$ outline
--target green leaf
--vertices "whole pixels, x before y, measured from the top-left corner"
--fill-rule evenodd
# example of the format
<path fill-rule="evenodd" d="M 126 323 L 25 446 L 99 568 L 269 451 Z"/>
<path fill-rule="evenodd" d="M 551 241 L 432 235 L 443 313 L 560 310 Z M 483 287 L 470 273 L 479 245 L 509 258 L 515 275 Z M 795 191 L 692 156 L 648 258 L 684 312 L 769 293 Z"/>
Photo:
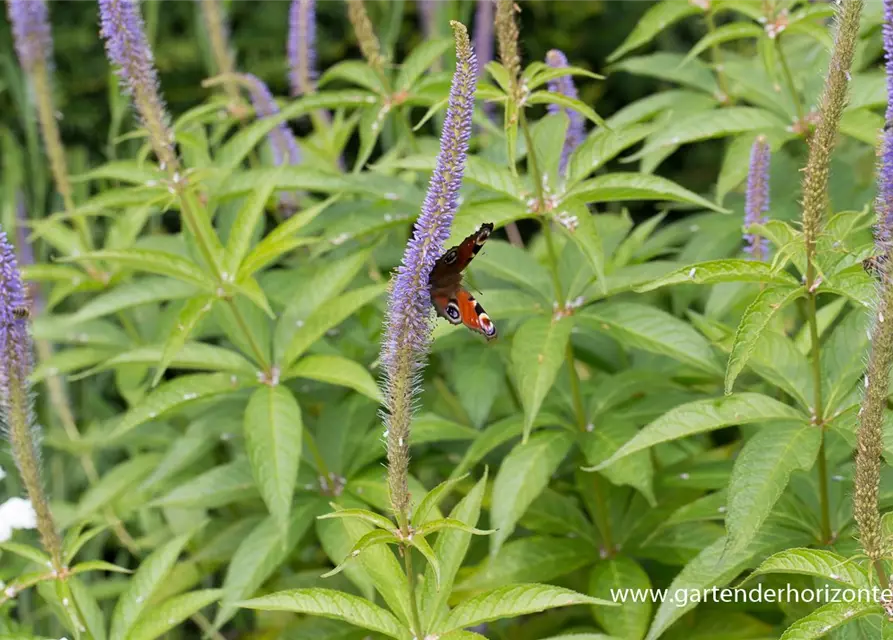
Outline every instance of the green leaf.
<path fill-rule="evenodd" d="M 187 301 L 181 310 L 173 329 L 164 345 L 164 349 L 158 362 L 152 386 L 157 386 L 161 380 L 167 368 L 182 348 L 198 324 L 211 309 L 216 298 L 212 296 L 207 295 L 195 297 Z"/>
<path fill-rule="evenodd" d="M 94 571 L 100 571 L 118 573 L 132 573 L 132 571 L 114 564 L 100 560 L 92 560 L 79 563 L 71 568 L 71 574 L 74 575 Z"/>
<path fill-rule="evenodd" d="M 656 36 L 665 29 L 688 16 L 703 12 L 698 7 L 692 4 L 679 2 L 675 0 L 664 0 L 652 6 L 637 22 L 634 29 L 626 38 L 623 43 L 608 56 L 607 61 L 612 63 L 627 53 L 648 43 Z"/>
<path fill-rule="evenodd" d="M 518 521 L 532 502 L 548 484 L 551 477 L 571 448 L 574 439 L 571 434 L 563 431 L 544 431 L 535 434 L 525 443 L 518 443 L 505 458 L 495 479 L 492 493 L 491 526 L 498 530 L 490 539 L 490 554 L 494 556 L 512 533 Z"/>
<path fill-rule="evenodd" d="M 727 211 L 712 202 L 680 186 L 674 182 L 658 176 L 641 173 L 609 173 L 592 178 L 579 183 L 566 194 L 565 198 L 576 198 L 586 203 L 599 202 L 614 202 L 636 200 L 653 200 L 685 203 L 723 213 Z"/>
<path fill-rule="evenodd" d="M 793 471 L 810 469 L 814 463 L 819 450 L 822 436 L 820 427 L 802 422 L 776 425 L 763 428 L 745 444 L 735 461 L 728 489 L 726 526 L 728 532 L 725 553 L 736 554 L 747 548 L 770 513 L 786 487 Z"/>
<path fill-rule="evenodd" d="M 319 516 L 319 520 L 339 518 L 356 518 L 364 521 L 378 528 L 393 531 L 396 527 L 395 523 L 386 517 L 366 509 L 350 508 L 344 508 Z"/>
<path fill-rule="evenodd" d="M 351 624 L 402 640 L 408 637 L 409 631 L 389 612 L 360 597 L 331 589 L 314 588 L 284 591 L 242 602 L 238 606 L 247 608 L 272 611 L 287 611 L 343 620 Z"/>
<path fill-rule="evenodd" d="M 212 279 L 203 272 L 201 268 L 192 261 L 179 255 L 173 253 L 157 250 L 131 248 L 124 251 L 105 250 L 87 253 L 62 260 L 93 261 L 102 261 L 123 268 L 152 273 L 165 276 L 208 289 L 212 286 Z"/>
<path fill-rule="evenodd" d="M 168 365 L 180 369 L 191 369 L 219 371 L 239 374 L 253 377 L 257 375 L 257 368 L 239 353 L 223 347 L 201 342 L 189 342 L 182 345 L 172 357 Z M 138 347 L 128 351 L 121 352 L 79 376 L 80 377 L 130 364 L 153 366 L 161 361 L 166 345 L 157 344 Z"/>
<path fill-rule="evenodd" d="M 473 626 L 502 618 L 516 617 L 555 608 L 580 604 L 615 606 L 615 603 L 583 595 L 565 588 L 540 584 L 520 584 L 501 588 L 475 596 L 462 602 L 453 609 L 442 625 L 436 628 L 438 634 Z"/>
<path fill-rule="evenodd" d="M 680 66 L 683 56 L 677 53 L 659 52 L 654 54 L 629 58 L 614 65 L 614 71 L 624 71 L 634 74 L 680 84 L 700 90 L 712 96 L 719 90 L 713 70 L 698 60 L 693 60 L 684 66 Z"/>
<path fill-rule="evenodd" d="M 709 373 L 718 375 L 721 371 L 708 341 L 689 325 L 668 313 L 649 305 L 612 301 L 589 306 L 576 316 L 578 322 L 610 336 L 629 347 L 665 355 Z"/>
<path fill-rule="evenodd" d="M 884 610 L 881 605 L 870 601 L 866 602 L 857 601 L 852 603 L 842 602 L 829 602 L 796 621 L 781 635 L 779 640 L 812 640 L 826 637 L 828 632 L 869 614 L 883 614 Z"/>
<path fill-rule="evenodd" d="M 595 467 L 596 471 L 602 469 L 627 456 L 658 444 L 721 428 L 726 426 L 785 420 L 806 420 L 805 416 L 794 409 L 770 397 L 755 393 L 740 393 L 720 398 L 694 401 L 675 408 L 644 427 L 638 434 L 623 446 L 609 459 Z"/>
<path fill-rule="evenodd" d="M 824 549 L 794 548 L 781 551 L 765 559 L 748 577 L 741 585 L 760 575 L 773 574 L 793 574 L 806 575 L 833 581 L 855 588 L 871 588 L 871 579 L 866 571 L 852 558 L 848 558 Z"/>
<path fill-rule="evenodd" d="M 28 545 L 7 541 L 0 544 L 0 550 L 11 553 L 27 560 L 30 560 L 42 568 L 52 564 L 49 556 L 37 549 Z"/>
<path fill-rule="evenodd" d="M 106 440 L 110 441 L 119 438 L 134 428 L 163 414 L 196 400 L 238 390 L 244 385 L 235 375 L 215 373 L 216 374 L 197 374 L 180 376 L 159 386 L 137 405 L 123 415 Z"/>
<path fill-rule="evenodd" d="M 747 22 L 733 22 L 721 26 L 711 31 L 697 42 L 690 50 L 681 64 L 685 64 L 690 60 L 698 56 L 705 51 L 724 43 L 746 38 L 760 38 L 765 35 L 765 30 L 759 26 L 755 24 Z"/>
<path fill-rule="evenodd" d="M 423 535 L 416 535 L 412 537 L 411 544 L 415 548 L 424 556 L 433 574 L 435 586 L 436 590 L 440 590 L 441 575 L 439 561 L 434 551 L 426 540 Z M 412 553 L 407 548 L 404 553 Z"/>
<path fill-rule="evenodd" d="M 735 259 L 723 259 L 702 262 L 686 266 L 676 270 L 643 286 L 635 287 L 636 292 L 645 292 L 669 285 L 680 284 L 714 284 L 726 282 L 748 282 L 796 286 L 800 284 L 789 274 L 772 268 L 770 264 L 751 260 Z"/>
<path fill-rule="evenodd" d="M 443 529 L 457 529 L 469 533 L 479 535 L 488 535 L 496 531 L 494 530 L 484 530 L 469 526 L 458 520 L 451 518 L 443 518 L 439 519 L 429 520 L 425 524 L 417 528 L 416 532 L 421 535 L 426 536 L 432 533 L 437 532 Z"/>
<path fill-rule="evenodd" d="M 321 575 L 322 578 L 327 578 L 335 575 L 341 572 L 347 565 L 351 561 L 361 555 L 363 551 L 380 545 L 395 544 L 399 541 L 394 532 L 394 527 L 387 529 L 373 529 L 361 537 L 354 545 L 343 561 L 331 570 Z"/>
<path fill-rule="evenodd" d="M 178 595 L 152 607 L 141 615 L 127 636 L 128 640 L 153 640 L 169 631 L 194 614 L 219 599 L 222 593 L 222 589 L 206 589 L 186 593 Z"/>
<path fill-rule="evenodd" d="M 396 91 L 408 91 L 424 73 L 453 46 L 453 40 L 449 38 L 438 39 L 426 40 L 414 47 L 403 61 L 395 82 Z"/>
<path fill-rule="evenodd" d="M 75 511 L 71 516 L 73 521 L 84 520 L 111 503 L 123 494 L 134 489 L 153 469 L 160 460 L 159 453 L 137 455 L 105 471 L 100 480 L 91 486 L 83 493 Z"/>
<path fill-rule="evenodd" d="M 752 107 L 726 107 L 710 111 L 693 114 L 675 121 L 672 127 L 667 127 L 651 137 L 642 149 L 628 159 L 635 160 L 666 147 L 674 147 L 692 142 L 739 134 L 747 132 L 783 129 L 787 126 L 778 116 L 766 110 Z"/>
<path fill-rule="evenodd" d="M 517 331 L 513 339 L 511 357 L 517 380 L 518 391 L 524 411 L 524 425 L 523 440 L 527 440 L 543 401 L 554 383 L 560 368 L 565 362 L 565 352 L 574 322 L 567 317 L 554 320 L 549 316 L 533 318 L 525 322 Z"/>
<path fill-rule="evenodd" d="M 447 600 L 452 592 L 456 575 L 462 564 L 469 546 L 472 534 L 461 529 L 448 529 L 440 532 L 435 545 L 435 553 L 440 563 L 440 590 L 436 589 L 432 576 L 427 575 L 434 570 L 429 568 L 422 588 L 422 608 L 423 627 L 434 628 L 447 614 Z M 475 485 L 472 489 L 454 508 L 449 518 L 462 522 L 469 527 L 474 527 L 478 522 L 482 502 L 487 482 L 487 472 Z"/>
<path fill-rule="evenodd" d="M 796 287 L 781 286 L 779 287 L 768 287 L 762 290 L 744 312 L 737 330 L 734 343 L 727 367 L 725 378 L 725 393 L 730 395 L 736 379 L 747 363 L 761 337 L 776 313 L 806 293 L 805 287 Z"/>
<path fill-rule="evenodd" d="M 378 403 L 382 401 L 381 393 L 378 385 L 372 377 L 367 368 L 352 360 L 341 356 L 320 354 L 306 356 L 290 367 L 283 378 L 288 379 L 295 377 L 314 380 L 351 388 Z"/>
<path fill-rule="evenodd" d="M 605 418 L 597 420 L 592 429 L 582 436 L 580 447 L 590 468 L 598 465 L 608 459 L 637 433 L 635 422 L 613 418 L 609 413 Z M 648 451 L 641 451 L 616 462 L 609 467 L 599 472 L 615 485 L 629 485 L 639 490 L 652 506 L 656 505 L 653 487 L 654 470 Z"/>
<path fill-rule="evenodd" d="M 566 171 L 568 187 L 574 185 L 595 171 L 599 169 L 626 149 L 638 143 L 654 131 L 654 124 L 633 124 L 621 128 L 617 127 L 614 131 L 603 129 L 593 130 L 583 142 L 570 155 Z"/>
<path fill-rule="evenodd" d="M 840 406 L 858 380 L 865 374 L 866 356 L 870 340 L 868 334 L 871 318 L 864 310 L 857 308 L 850 312 L 835 328 L 821 349 L 821 360 L 823 395 L 826 415 L 832 415 Z"/>
<path fill-rule="evenodd" d="M 75 325 L 129 308 L 146 304 L 191 297 L 197 293 L 197 285 L 162 277 L 141 278 L 121 285 L 110 291 L 102 293 L 83 305 L 77 312 L 68 317 L 68 324 Z"/>
<path fill-rule="evenodd" d="M 414 526 L 419 527 L 427 521 L 429 513 L 436 508 L 439 504 L 453 489 L 458 483 L 469 475 L 464 473 L 463 475 L 449 479 L 439 484 L 427 493 L 415 509 L 412 515 L 412 522 Z"/>
<path fill-rule="evenodd" d="M 579 100 L 568 96 L 562 93 L 549 91 L 535 91 L 529 95 L 526 102 L 531 105 L 538 104 L 542 104 L 557 105 L 566 109 L 572 110 L 582 115 L 596 125 L 605 128 L 610 129 L 604 119 L 585 103 Z"/>
<path fill-rule="evenodd" d="M 153 501 L 151 505 L 172 508 L 202 508 L 207 509 L 219 507 L 241 500 L 257 499 L 256 483 L 251 472 L 250 464 L 244 456 L 240 456 L 231 462 L 217 466 L 193 478 L 176 485 L 169 493 Z"/>
<path fill-rule="evenodd" d="M 261 181 L 250 195 L 246 198 L 235 219 L 229 232 L 229 238 L 225 254 L 225 270 L 230 274 L 249 275 L 242 272 L 241 267 L 244 258 L 248 252 L 258 223 L 262 221 L 266 204 L 270 200 L 279 178 L 279 172 L 272 172 L 266 176 L 265 180 Z"/>
<path fill-rule="evenodd" d="M 300 407 L 290 390 L 280 385 L 274 386 L 261 386 L 252 395 L 245 410 L 244 419 L 245 446 L 251 465 L 252 472 L 261 495 L 271 514 L 278 523 L 284 536 L 288 527 L 289 516 L 301 455 L 303 427 Z"/>
<path fill-rule="evenodd" d="M 153 594 L 157 592 L 172 569 L 190 537 L 187 533 L 179 536 L 160 546 L 142 561 L 136 572 L 127 584 L 126 588 L 117 601 L 112 618 L 110 636 L 111 640 L 123 640 L 128 637 L 136 622 L 149 605 Z"/>
<path fill-rule="evenodd" d="M 283 536 L 280 527 L 274 518 L 270 517 L 261 522 L 242 542 L 236 550 L 229 562 L 223 584 L 224 595 L 213 626 L 218 629 L 236 613 L 239 601 L 254 594 L 291 554 L 316 517 L 325 506 L 324 502 L 315 497 L 303 497 L 298 499 L 292 509 L 287 535 Z"/>
<path fill-rule="evenodd" d="M 541 536 L 529 536 L 511 540 L 499 549 L 497 554 L 486 558 L 463 580 L 453 589 L 456 595 L 462 596 L 524 582 L 542 582 L 551 581 L 574 572 L 598 560 L 596 544 L 589 540 L 566 537 L 568 533 L 564 532 L 561 537 Z"/>
<path fill-rule="evenodd" d="M 386 289 L 386 285 L 370 285 L 349 292 L 324 303 L 311 313 L 302 326 L 293 336 L 285 352 L 282 363 L 288 367 L 330 329 L 338 325 L 360 308 L 378 298 Z"/>
<path fill-rule="evenodd" d="M 237 278 L 240 279 L 252 275 L 275 261 L 281 256 L 291 250 L 317 241 L 315 238 L 297 237 L 296 234 L 339 199 L 339 196 L 334 196 L 322 202 L 300 212 L 290 217 L 266 235 L 244 258 L 239 266 Z"/>
<path fill-rule="evenodd" d="M 612 591 L 624 589 L 629 590 L 649 590 L 652 586 L 648 575 L 636 561 L 629 557 L 620 555 L 596 564 L 590 576 L 588 594 L 607 600 L 611 597 Z M 636 603 L 630 599 L 618 608 L 593 607 L 593 615 L 600 626 L 613 636 L 630 640 L 640 640 L 646 633 L 651 616 L 652 603 L 648 598 Z"/>
<path fill-rule="evenodd" d="M 579 248 L 581 252 L 589 262 L 600 286 L 602 293 L 606 293 L 605 268 L 605 255 L 603 242 L 598 229 L 598 217 L 590 212 L 586 205 L 572 200 L 565 202 L 562 208 L 568 210 L 561 212 L 573 215 L 578 222 L 573 229 L 565 225 L 558 225 L 564 232 Z"/>
<path fill-rule="evenodd" d="M 328 84 L 333 80 L 343 80 L 374 92 L 383 94 L 385 91 L 379 76 L 369 64 L 360 60 L 344 60 L 333 65 L 323 73 L 317 82 L 318 86 L 322 87 Z"/>

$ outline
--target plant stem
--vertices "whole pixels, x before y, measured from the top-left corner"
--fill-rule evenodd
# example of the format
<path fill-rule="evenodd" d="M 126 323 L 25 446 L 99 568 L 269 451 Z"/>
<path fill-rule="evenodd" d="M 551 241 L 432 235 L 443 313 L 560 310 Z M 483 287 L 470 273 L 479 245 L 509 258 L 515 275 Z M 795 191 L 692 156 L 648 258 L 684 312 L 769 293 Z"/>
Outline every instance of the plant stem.
<path fill-rule="evenodd" d="M 726 103 L 730 100 L 726 78 L 722 68 L 722 62 L 720 52 L 719 44 L 712 44 L 710 48 L 711 58 L 713 64 L 722 98 L 721 102 Z M 709 34 L 713 34 L 716 30 L 716 27 L 713 15 L 712 8 L 705 13 L 705 20 Z"/>
<path fill-rule="evenodd" d="M 796 89 L 791 71 L 779 39 L 774 40 L 774 46 L 781 64 L 786 83 L 796 110 L 798 121 L 803 122 L 805 118 L 805 115 L 798 91 Z"/>
<path fill-rule="evenodd" d="M 830 543 L 832 539 L 828 490 L 828 477 L 825 440 L 825 431 L 820 350 L 816 305 L 816 294 L 813 290 L 815 281 L 815 268 L 811 259 L 807 265 L 806 283 L 807 289 L 807 317 L 809 325 L 811 341 L 811 361 L 814 395 L 813 421 L 815 425 L 821 429 L 821 442 L 818 457 L 818 475 L 821 512 L 821 534 L 823 543 Z"/>
<path fill-rule="evenodd" d="M 413 566 L 412 555 L 412 546 L 405 543 L 403 545 L 404 567 L 406 572 L 410 603 L 410 612 L 412 617 L 413 633 L 414 637 L 420 639 L 424 637 L 418 607 L 416 595 L 416 577 Z"/>
<path fill-rule="evenodd" d="M 305 428 L 303 431 L 303 438 L 309 447 L 312 456 L 317 466 L 317 471 L 321 477 L 328 479 L 330 477 L 328 469 L 313 435 Z"/>
<path fill-rule="evenodd" d="M 558 306 L 564 308 L 564 294 L 558 271 L 558 257 L 554 247 L 552 231 L 548 221 L 543 217 L 545 212 L 545 201 L 542 185 L 542 178 L 539 172 L 531 132 L 522 108 L 519 122 L 527 147 L 528 172 L 534 184 L 541 224 L 548 252 L 550 272 Z M 594 517 L 604 545 L 604 550 L 607 555 L 613 555 L 613 537 L 607 509 L 607 504 L 599 477 L 594 473 L 590 475 L 594 498 L 597 506 Z M 575 366 L 575 358 L 572 344 L 569 339 L 566 349 L 566 356 L 571 387 L 572 400 L 578 428 L 582 434 L 587 433 L 587 423 L 580 385 Z"/>

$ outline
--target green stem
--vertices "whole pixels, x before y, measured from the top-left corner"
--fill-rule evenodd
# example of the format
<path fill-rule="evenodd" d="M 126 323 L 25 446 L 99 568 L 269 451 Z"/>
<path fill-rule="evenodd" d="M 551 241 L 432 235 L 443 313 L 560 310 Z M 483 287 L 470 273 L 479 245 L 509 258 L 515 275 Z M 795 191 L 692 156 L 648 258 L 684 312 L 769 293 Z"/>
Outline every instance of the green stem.
<path fill-rule="evenodd" d="M 796 89 L 791 71 L 779 39 L 778 37 L 774 42 L 774 46 L 776 50 L 783 72 L 788 89 L 795 106 L 798 120 L 802 123 L 805 119 L 805 115 L 798 91 Z"/>
<path fill-rule="evenodd" d="M 227 302 L 236 322 L 243 334 L 245 339 L 249 345 L 259 366 L 267 373 L 270 369 L 270 363 L 256 339 L 254 333 L 250 329 L 235 300 L 227 297 Z"/>
<path fill-rule="evenodd" d="M 806 283 L 807 289 L 807 312 L 811 341 L 811 361 L 814 396 L 814 424 L 822 430 L 818 462 L 819 490 L 821 513 L 821 534 L 824 543 L 830 543 L 832 539 L 828 490 L 828 476 L 825 441 L 825 431 L 820 350 L 817 316 L 815 285 L 815 268 L 810 255 L 807 265 Z"/>
<path fill-rule="evenodd" d="M 330 476 L 327 466 L 322 456 L 319 448 L 312 434 L 305 428 L 303 431 L 303 438 L 308 447 L 316 465 L 318 474 L 328 480 Z"/>
<path fill-rule="evenodd" d="M 724 97 L 723 103 L 732 99 L 729 94 L 727 81 L 724 73 L 722 69 L 722 62 L 720 52 L 719 44 L 712 44 L 710 48 L 711 59 L 715 70 L 720 91 Z M 716 31 L 716 27 L 712 11 L 712 8 L 705 13 L 705 19 L 708 31 L 711 35 Z"/>
<path fill-rule="evenodd" d="M 545 210 L 545 201 L 542 185 L 542 178 L 539 172 L 531 132 L 523 110 L 521 110 L 519 124 L 525 139 L 527 150 L 528 172 L 533 182 L 548 254 L 550 271 L 556 296 L 559 306 L 563 306 L 564 294 L 558 271 L 558 256 L 555 250 L 552 231 L 548 221 L 543 217 Z M 598 475 L 594 472 L 590 475 L 594 499 L 597 506 L 594 516 L 607 555 L 613 555 L 613 536 L 607 509 L 607 502 Z M 575 417 L 581 433 L 587 433 L 587 423 L 579 380 L 574 364 L 575 360 L 572 342 L 568 341 L 566 352 Z"/>
<path fill-rule="evenodd" d="M 414 637 L 420 639 L 424 637 L 418 607 L 416 595 L 416 577 L 413 566 L 412 555 L 412 547 L 408 544 L 403 544 L 404 567 L 406 572 L 410 603 L 410 612 L 412 617 L 413 633 Z M 406 530 L 403 535 L 407 535 Z"/>
<path fill-rule="evenodd" d="M 884 589 L 888 588 L 889 584 L 889 579 L 882 559 L 875 559 L 873 562 L 873 566 L 876 573 L 878 577 L 881 588 Z"/>

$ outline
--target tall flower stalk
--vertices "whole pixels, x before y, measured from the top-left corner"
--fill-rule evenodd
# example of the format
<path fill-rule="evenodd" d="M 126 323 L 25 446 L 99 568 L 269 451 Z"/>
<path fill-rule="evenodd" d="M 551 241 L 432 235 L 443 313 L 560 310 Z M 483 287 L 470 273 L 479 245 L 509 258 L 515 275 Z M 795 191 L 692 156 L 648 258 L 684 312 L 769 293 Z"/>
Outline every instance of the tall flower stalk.
<path fill-rule="evenodd" d="M 171 172 L 176 171 L 179 164 L 174 149 L 174 138 L 165 104 L 159 92 L 159 84 L 152 52 L 145 34 L 144 24 L 137 3 L 132 0 L 99 0 L 101 35 L 104 39 L 108 57 L 117 68 L 122 84 L 129 93 L 143 125 L 148 133 L 149 141 L 162 169 Z"/>
<path fill-rule="evenodd" d="M 758 136 L 752 145 L 746 191 L 744 224 L 747 229 L 753 225 L 762 224 L 768 220 L 764 214 L 769 211 L 770 193 L 769 175 L 771 151 L 765 136 Z M 768 255 L 768 240 L 751 231 L 744 234 L 746 245 L 744 251 L 758 260 L 764 260 Z"/>
<path fill-rule="evenodd" d="M 11 445 L 13 457 L 35 513 L 42 544 L 50 557 L 53 571 L 58 576 L 64 576 L 65 570 L 62 554 L 62 544 L 49 505 L 41 477 L 39 444 L 40 432 L 35 420 L 29 377 L 33 370 L 31 337 L 28 328 L 27 297 L 13 249 L 4 231 L 0 230 L 0 355 L 0 419 Z"/>
<path fill-rule="evenodd" d="M 496 0 L 495 28 L 498 42 L 500 61 L 508 73 L 512 100 L 520 104 L 522 93 L 522 88 L 520 83 L 521 65 L 521 58 L 519 48 L 519 30 L 515 18 L 515 4 L 513 0 Z"/>
<path fill-rule="evenodd" d="M 563 175 L 571 153 L 585 140 L 585 128 L 582 116 L 576 111 L 572 109 L 567 109 L 551 102 L 548 107 L 549 114 L 567 113 L 569 123 L 560 159 L 559 171 Z M 569 98 L 578 99 L 578 94 L 572 76 L 566 75 L 549 81 L 547 85 L 550 92 L 559 93 Z M 556 69 L 560 69 L 569 67 L 565 54 L 559 50 L 554 49 L 547 52 L 546 61 L 549 66 Z"/>
<path fill-rule="evenodd" d="M 421 212 L 414 226 L 413 236 L 408 243 L 401 263 L 392 282 L 381 358 L 385 374 L 385 406 L 384 417 L 387 433 L 388 480 L 393 511 L 402 529 L 407 531 L 410 501 L 408 478 L 410 431 L 414 400 L 419 391 L 418 376 L 425 365 L 430 344 L 430 328 L 431 302 L 428 281 L 429 275 L 437 259 L 443 252 L 458 205 L 470 135 L 477 74 L 477 63 L 465 27 L 454 20 L 451 24 L 455 34 L 457 63 L 452 82 L 440 144 L 440 149 Z"/>
<path fill-rule="evenodd" d="M 224 17 L 221 10 L 220 0 L 200 0 L 201 10 L 209 39 L 216 68 L 216 74 L 221 75 L 234 73 L 234 56 L 229 41 L 229 31 Z M 229 102 L 231 111 L 237 113 L 241 111 L 240 107 L 241 103 L 239 91 L 237 85 L 231 81 L 224 81 L 223 86 Z"/>
<path fill-rule="evenodd" d="M 20 64 L 31 86 L 41 132 L 55 186 L 62 199 L 66 212 L 72 212 L 75 208 L 72 187 L 68 172 L 65 152 L 58 126 L 56 111 L 53 101 L 51 85 L 52 57 L 52 38 L 47 6 L 44 0 L 8 0 L 7 9 L 13 32 L 16 53 Z M 81 217 L 74 217 L 82 244 L 87 250 L 91 245 L 91 238 L 86 221 Z"/>
<path fill-rule="evenodd" d="M 316 25 L 315 0 L 292 0 L 289 13 L 289 28 L 287 44 L 287 55 L 289 63 L 289 78 L 292 96 L 299 96 L 315 92 L 316 66 Z"/>
<path fill-rule="evenodd" d="M 891 551 L 883 536 L 879 503 L 879 489 L 883 447 L 883 423 L 887 400 L 890 368 L 893 363 L 893 281 L 891 273 L 893 226 L 893 132 L 889 125 L 893 118 L 893 0 L 884 0 L 883 39 L 886 61 L 888 100 L 886 114 L 887 125 L 881 137 L 877 174 L 877 197 L 875 203 L 877 222 L 875 229 L 876 248 L 880 256 L 881 276 L 878 305 L 871 334 L 871 349 L 866 375 L 866 387 L 860 412 L 854 483 L 854 515 L 858 525 L 862 548 L 873 564 L 882 588 L 887 586 L 887 573 L 882 559 Z"/>
<path fill-rule="evenodd" d="M 480 76 L 483 72 L 483 67 L 493 59 L 494 0 L 477 0 L 475 13 L 474 32 L 474 47 L 478 62 L 479 67 L 478 71 Z"/>
<path fill-rule="evenodd" d="M 807 318 L 811 339 L 811 362 L 813 378 L 813 422 L 823 432 L 819 454 L 818 465 L 821 512 L 821 527 L 823 542 L 830 542 L 832 538 L 828 492 L 828 478 L 825 441 L 825 423 L 822 390 L 822 378 L 816 301 L 818 284 L 816 264 L 816 243 L 821 229 L 822 219 L 829 203 L 828 186 L 831 159 L 843 111 L 846 103 L 849 78 L 857 40 L 863 0 L 843 0 L 838 11 L 837 26 L 834 45 L 819 106 L 819 121 L 809 146 L 809 152 L 803 180 L 802 221 L 807 260 L 805 279 L 807 294 Z"/>
<path fill-rule="evenodd" d="M 436 163 L 422 208 L 391 286 L 381 357 L 384 370 L 384 421 L 386 428 L 389 491 L 391 504 L 403 540 L 411 540 L 410 519 L 410 494 L 408 484 L 411 426 L 414 402 L 419 390 L 419 376 L 426 363 L 431 337 L 431 304 L 429 277 L 436 261 L 443 252 L 458 205 L 471 132 L 477 74 L 477 63 L 465 26 L 452 20 L 456 43 L 456 63 Z M 404 544 L 403 555 L 408 585 L 413 631 L 419 639 L 423 635 L 416 597 L 416 577 L 412 562 L 412 547 Z"/>
<path fill-rule="evenodd" d="M 348 16 L 355 33 L 357 41 L 363 56 L 385 85 L 387 86 L 387 77 L 385 71 L 385 59 L 382 53 L 379 41 L 374 31 L 374 27 L 364 4 L 363 0 L 348 0 Z"/>

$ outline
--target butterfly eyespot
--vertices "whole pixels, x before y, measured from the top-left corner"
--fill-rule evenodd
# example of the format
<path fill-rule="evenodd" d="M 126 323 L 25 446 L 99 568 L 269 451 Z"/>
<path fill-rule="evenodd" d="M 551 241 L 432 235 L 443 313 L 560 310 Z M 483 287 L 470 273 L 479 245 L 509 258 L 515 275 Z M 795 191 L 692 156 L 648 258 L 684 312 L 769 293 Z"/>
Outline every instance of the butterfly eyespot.
<path fill-rule="evenodd" d="M 458 252 L 454 249 L 450 249 L 443 257 L 443 262 L 446 264 L 451 264 L 455 262 L 458 256 Z"/>
<path fill-rule="evenodd" d="M 462 317 L 458 305 L 454 302 L 449 302 L 445 308 L 445 311 L 448 317 L 452 320 L 458 321 Z"/>

